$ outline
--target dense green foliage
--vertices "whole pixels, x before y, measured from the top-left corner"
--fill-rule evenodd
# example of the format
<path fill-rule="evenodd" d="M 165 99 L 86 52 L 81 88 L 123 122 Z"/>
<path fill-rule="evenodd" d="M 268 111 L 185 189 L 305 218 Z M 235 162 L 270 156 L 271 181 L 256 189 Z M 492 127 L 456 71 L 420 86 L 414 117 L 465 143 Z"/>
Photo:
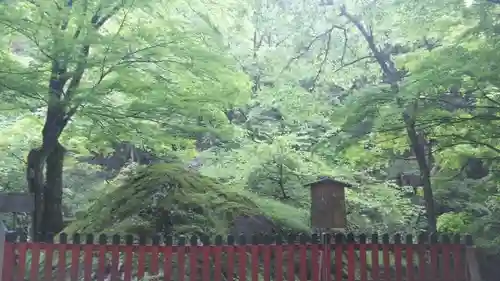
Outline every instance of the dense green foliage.
<path fill-rule="evenodd" d="M 208 234 L 215 235 L 228 234 L 230 227 L 229 223 L 239 216 L 263 215 L 270 207 L 266 201 L 260 201 L 252 194 L 240 188 L 232 188 L 218 183 L 208 177 L 200 175 L 196 172 L 187 170 L 181 166 L 173 164 L 160 164 L 138 169 L 130 172 L 123 184 L 113 187 L 116 183 L 105 186 L 107 193 L 97 199 L 88 209 L 88 213 L 67 228 L 66 232 L 97 233 L 103 232 L 114 233 L 132 233 L 155 234 L 157 223 L 163 226 L 163 222 L 169 220 L 166 231 L 175 234 Z M 273 204 L 287 211 L 287 214 L 273 213 L 272 220 L 282 223 L 281 228 L 286 229 L 293 229 L 297 232 L 308 232 L 307 217 L 301 212 L 278 202 Z M 151 210 L 150 214 L 141 214 L 141 210 Z M 163 210 L 168 210 L 167 215 L 161 216 Z M 114 214 L 110 216 L 101 216 L 104 214 Z"/>
<path fill-rule="evenodd" d="M 500 34 L 500 5 L 487 0 L 405 1 L 396 0 L 352 1 L 345 3 L 312 0 L 220 1 L 189 0 L 185 1 L 25 1 L 3 1 L 0 7 L 0 93 L 3 99 L 0 105 L 1 189 L 44 193 L 45 204 L 40 204 L 40 217 L 59 214 L 75 219 L 67 230 L 153 232 L 151 217 L 141 215 L 147 208 L 162 206 L 163 210 L 176 213 L 180 220 L 168 230 L 176 233 L 201 232 L 214 234 L 227 232 L 237 215 L 265 215 L 285 229 L 309 230 L 309 189 L 303 185 L 325 174 L 355 184 L 347 193 L 349 228 L 356 231 L 413 232 L 423 230 L 474 234 L 481 245 L 500 246 L 499 135 L 496 131 L 500 121 Z M 43 231 L 60 231 L 63 227 L 56 223 Z M 62 209 L 48 207 L 59 200 L 62 192 Z M 65 148 L 64 159 L 58 159 L 58 147 Z M 38 151 L 38 160 L 25 159 Z M 170 186 L 174 191 L 159 191 Z"/>

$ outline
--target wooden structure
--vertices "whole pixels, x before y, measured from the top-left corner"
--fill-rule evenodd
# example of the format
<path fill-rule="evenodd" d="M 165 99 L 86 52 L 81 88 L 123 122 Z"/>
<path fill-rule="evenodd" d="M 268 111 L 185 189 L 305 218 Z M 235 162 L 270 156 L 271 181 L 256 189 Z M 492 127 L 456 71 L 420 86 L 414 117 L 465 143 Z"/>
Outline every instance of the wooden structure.
<path fill-rule="evenodd" d="M 34 198 L 33 194 L 27 193 L 0 193 L 0 213 L 11 213 L 30 212 L 34 212 Z"/>
<path fill-rule="evenodd" d="M 346 216 L 345 193 L 345 188 L 352 187 L 352 185 L 327 177 L 322 177 L 316 181 L 308 184 L 311 194 L 311 226 L 315 229 L 328 232 L 331 231 L 344 231 L 347 225 Z"/>
<path fill-rule="evenodd" d="M 243 236 L 217 236 L 212 240 L 207 237 L 140 236 L 138 240 L 132 235 L 110 237 L 102 233 L 81 235 L 76 233 L 72 235 L 61 234 L 52 241 L 43 243 L 26 241 L 26 236 L 7 235 L 2 281 L 37 280 L 63 281 L 68 280 L 206 280 L 214 281 L 247 280 L 352 281 L 356 280 L 365 281 L 478 281 L 467 277 L 465 248 L 470 246 L 463 243 L 460 236 L 419 235 L 417 240 L 411 235 L 403 237 L 399 234 L 392 236 L 385 234 L 361 235 L 337 233 L 333 238 L 335 242 L 329 245 L 321 244 L 319 235 L 276 235 L 256 236 L 250 242 Z M 248 278 L 255 275 L 260 278 Z"/>
<path fill-rule="evenodd" d="M 6 213 L 29 212 L 33 212 L 35 208 L 34 199 L 33 194 L 25 193 L 0 193 L 0 213 Z M 7 228 L 0 219 L 0 277 L 2 277 L 3 271 L 4 260 L 5 252 L 5 239 Z M 0 280 L 5 280 L 3 279 L 0 278 Z"/>

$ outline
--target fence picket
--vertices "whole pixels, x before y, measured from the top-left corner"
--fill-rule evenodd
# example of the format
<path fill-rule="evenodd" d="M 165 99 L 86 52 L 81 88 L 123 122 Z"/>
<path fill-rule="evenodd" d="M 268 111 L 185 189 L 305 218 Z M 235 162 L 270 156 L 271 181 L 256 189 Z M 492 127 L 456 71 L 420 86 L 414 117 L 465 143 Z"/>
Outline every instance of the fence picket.
<path fill-rule="evenodd" d="M 311 268 L 312 276 L 311 280 L 314 281 L 319 281 L 322 275 L 323 275 L 321 271 L 322 270 L 320 266 L 322 259 L 319 242 L 319 237 L 317 236 L 313 236 L 313 243 L 311 246 Z"/>
<path fill-rule="evenodd" d="M 264 241 L 265 245 L 261 248 L 263 248 L 263 267 L 264 281 L 270 281 L 271 279 L 271 256 L 272 252 L 270 242 L 271 244 L 271 238 L 267 235 L 265 236 L 264 237 Z"/>
<path fill-rule="evenodd" d="M 340 281 L 343 279 L 344 271 L 344 249 L 343 245 L 345 238 L 342 233 L 335 234 L 335 262 L 334 260 L 335 270 L 332 271 L 335 272 L 335 281 Z M 326 281 L 332 281 L 331 256 L 330 247 L 327 247 L 327 255 L 331 258 L 327 260 L 328 270 L 324 273 L 326 273 Z"/>
<path fill-rule="evenodd" d="M 223 242 L 222 235 L 221 237 L 220 235 L 216 237 L 215 242 L 215 247 L 213 248 L 214 258 L 214 281 L 220 281 L 223 279 L 222 276 L 222 265 L 221 267 L 222 261 L 222 254 L 223 248 L 222 246 Z"/>
<path fill-rule="evenodd" d="M 295 281 L 295 245 L 296 239 L 295 235 L 291 234 L 288 237 L 287 241 L 287 245 L 285 245 L 285 254 L 287 262 L 286 267 L 286 280 L 289 281 Z"/>
<path fill-rule="evenodd" d="M 27 274 L 26 268 L 27 258 L 28 248 L 28 244 L 25 242 L 21 242 L 21 243 L 17 245 L 13 244 L 17 251 L 18 257 L 18 263 L 17 278 L 20 280 L 24 280 L 26 277 L 26 272 Z M 15 255 L 15 251 L 14 250 L 9 254 L 14 255 Z M 10 259 L 14 259 L 13 255 Z"/>
<path fill-rule="evenodd" d="M 378 233 L 377 235 L 376 233 L 372 235 L 371 240 L 371 274 L 372 280 L 378 280 L 379 278 L 379 250 Z"/>
<path fill-rule="evenodd" d="M 238 280 L 245 281 L 247 280 L 247 270 L 246 272 L 247 266 L 247 253 L 246 238 L 244 235 L 240 235 L 238 241 L 239 246 L 237 248 L 236 253 L 237 251 L 238 261 Z"/>
<path fill-rule="evenodd" d="M 71 281 L 75 281 L 79 280 L 80 255 L 80 248 L 79 246 L 77 247 L 80 243 L 81 236 L 78 233 L 73 235 L 72 240 L 73 246 L 72 244 L 70 248 L 71 250 L 71 260 L 70 275 L 70 279 Z"/>
<path fill-rule="evenodd" d="M 3 281 L 8 276 L 13 274 L 14 264 L 14 260 L 8 258 L 14 254 L 15 249 L 14 245 L 10 242 L 16 238 L 6 233 L 2 225 L 0 225 L 1 228 L 0 231 L 1 233 L 3 230 L 3 235 L 0 235 L 1 242 L 0 253 L 1 256 L 0 261 L 0 278 L 1 276 Z"/>
<path fill-rule="evenodd" d="M 415 274 L 414 271 L 414 260 L 413 241 L 413 237 L 411 234 L 407 234 L 405 238 L 405 242 L 406 266 L 406 277 L 408 281 L 414 281 Z"/>
<path fill-rule="evenodd" d="M 89 235 L 86 235 L 85 243 L 83 247 L 84 262 L 83 267 L 83 273 L 84 281 L 91 281 L 92 279 L 93 265 L 93 250 L 94 236 L 91 234 L 87 234 Z"/>
<path fill-rule="evenodd" d="M 166 240 L 166 242 L 171 242 L 167 246 L 163 248 L 163 252 L 164 264 L 163 262 L 164 267 L 163 271 L 164 271 L 165 280 L 172 280 L 172 271 L 173 253 L 173 249 L 172 245 L 171 240 Z M 179 250 L 178 255 L 180 251 Z"/>
<path fill-rule="evenodd" d="M 401 236 L 400 234 L 396 234 L 395 236 L 394 234 L 394 256 L 395 276 L 396 280 L 402 280 L 402 271 L 403 267 L 402 262 L 402 256 L 403 248 L 401 244 L 402 242 Z"/>
<path fill-rule="evenodd" d="M 307 242 L 307 237 L 304 235 L 300 235 L 299 238 L 299 242 L 301 246 L 299 248 L 299 280 L 301 281 L 308 280 L 307 275 L 308 264 L 307 261 L 308 261 L 307 256 L 307 250 L 305 246 Z"/>
<path fill-rule="evenodd" d="M 418 246 L 417 251 L 418 259 L 419 279 L 420 280 L 427 280 L 427 261 L 426 256 L 427 248 L 425 244 L 426 242 L 426 235 L 423 233 L 417 237 Z"/>
<path fill-rule="evenodd" d="M 53 257 L 54 249 L 56 248 L 50 247 L 45 247 L 44 252 L 44 260 L 45 264 L 44 273 L 44 281 L 52 281 L 53 279 L 53 267 L 52 269 L 53 263 Z M 47 243 L 52 243 L 54 242 L 53 235 L 49 235 L 47 239 Z"/>
<path fill-rule="evenodd" d="M 205 238 L 203 242 L 204 247 L 201 247 L 202 257 L 202 281 L 211 281 L 211 275 L 210 271 L 211 265 L 211 261 L 210 257 L 212 248 L 210 246 L 206 246 L 204 245 L 209 245 L 209 241 Z"/>
<path fill-rule="evenodd" d="M 177 278 L 173 280 L 186 281 L 185 280 L 185 275 L 181 273 L 186 271 L 185 270 L 185 247 L 186 241 L 185 237 L 180 237 L 178 242 L 179 246 L 176 248 L 178 249 L 177 254 L 178 267 L 177 274 Z M 170 279 L 168 280 L 172 280 L 173 279 Z"/>
<path fill-rule="evenodd" d="M 107 244 L 107 236 L 103 234 L 100 234 L 98 238 L 98 242 L 100 246 L 98 252 L 98 262 L 97 277 L 97 281 L 104 281 L 106 273 L 106 268 L 108 264 L 108 262 L 106 258 L 107 249 L 108 248 L 103 246 Z"/>
<path fill-rule="evenodd" d="M 443 246 L 438 244 L 438 237 L 436 233 L 432 233 L 429 237 L 429 244 L 433 246 L 431 248 L 430 246 L 429 255 L 429 275 L 432 281 L 433 280 L 442 280 L 442 278 L 439 273 L 438 266 L 440 262 L 439 259 L 439 252 L 442 247 Z"/>
<path fill-rule="evenodd" d="M 442 267 L 441 272 L 442 270 L 443 281 L 452 281 L 450 272 L 451 258 L 450 260 L 451 256 L 452 253 L 450 247 L 451 241 L 449 236 L 444 234 L 441 238 L 442 263 Z"/>
<path fill-rule="evenodd" d="M 6 255 L 5 252 L 5 243 L 7 239 L 6 234 L 6 228 L 3 222 L 1 220 L 0 223 L 0 277 L 5 278 L 3 277 L 10 273 L 5 273 L 4 275 L 4 268 L 7 268 L 4 263 L 4 256 Z"/>
<path fill-rule="evenodd" d="M 198 247 L 198 237 L 196 236 L 192 236 L 190 240 L 190 246 L 188 247 L 189 253 L 189 261 L 188 265 L 189 269 L 188 268 L 189 276 L 189 281 L 196 281 L 198 273 L 198 258 L 199 254 Z"/>
<path fill-rule="evenodd" d="M 158 235 L 154 235 L 152 238 L 152 245 L 153 245 L 150 257 L 151 257 L 150 263 L 150 271 L 152 276 L 156 276 L 159 275 L 159 261 L 160 247 L 158 247 L 160 244 L 161 237 Z"/>
<path fill-rule="evenodd" d="M 391 272 L 390 255 L 391 247 L 390 242 L 390 238 L 388 234 L 384 234 L 382 237 L 382 254 L 383 272 L 382 277 L 383 275 L 384 280 L 391 280 Z"/>
<path fill-rule="evenodd" d="M 279 281 L 283 281 L 283 240 L 281 236 L 277 236 L 276 239 L 276 245 L 270 249 L 274 249 L 275 261 L 275 279 L 273 280 Z"/>
<path fill-rule="evenodd" d="M 121 270 L 120 269 L 121 265 L 120 260 L 120 250 L 119 245 L 121 241 L 121 237 L 117 234 L 116 234 L 112 236 L 111 261 L 110 270 L 111 281 L 112 280 L 118 280 L 122 278 L 119 278 Z"/>
<path fill-rule="evenodd" d="M 350 234 L 347 235 L 347 244 L 346 248 L 347 252 L 347 275 L 348 281 L 355 281 L 356 279 L 356 254 L 355 243 L 355 239 L 354 235 L 350 233 Z"/>
<path fill-rule="evenodd" d="M 365 234 L 361 234 L 359 237 L 359 265 L 360 277 L 360 281 L 366 281 L 368 280 L 367 267 L 367 247 L 366 243 L 367 238 Z"/>

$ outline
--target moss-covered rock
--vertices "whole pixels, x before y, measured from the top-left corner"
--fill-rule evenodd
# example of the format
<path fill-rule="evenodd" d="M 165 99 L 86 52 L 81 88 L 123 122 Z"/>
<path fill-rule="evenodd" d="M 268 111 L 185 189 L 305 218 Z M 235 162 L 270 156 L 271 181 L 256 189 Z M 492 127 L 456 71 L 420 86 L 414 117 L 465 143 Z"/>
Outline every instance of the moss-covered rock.
<path fill-rule="evenodd" d="M 223 185 L 210 178 L 176 164 L 158 164 L 150 166 L 137 168 L 118 182 L 110 184 L 105 188 L 102 195 L 90 205 L 85 216 L 76 220 L 65 229 L 66 232 L 107 233 L 123 232 L 141 234 L 150 234 L 160 231 L 172 234 L 228 234 L 235 218 L 242 216 L 262 215 L 271 220 L 281 229 L 299 232 L 309 232 L 308 219 L 309 215 L 307 211 L 295 208 L 273 200 L 260 197 L 253 193 L 242 188 Z"/>

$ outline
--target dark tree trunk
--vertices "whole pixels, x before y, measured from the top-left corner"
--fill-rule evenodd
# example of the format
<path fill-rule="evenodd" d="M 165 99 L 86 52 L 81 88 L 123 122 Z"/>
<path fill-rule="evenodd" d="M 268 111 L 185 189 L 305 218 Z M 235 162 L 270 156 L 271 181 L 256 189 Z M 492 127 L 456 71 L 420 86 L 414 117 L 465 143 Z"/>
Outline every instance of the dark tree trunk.
<path fill-rule="evenodd" d="M 41 219 L 43 227 L 41 231 L 43 235 L 50 233 L 58 233 L 64 228 L 62 209 L 63 181 L 63 168 L 65 152 L 65 148 L 58 142 L 52 152 L 48 156 L 46 160 L 46 183 L 44 195 L 45 198 L 44 203 L 43 215 Z"/>
<path fill-rule="evenodd" d="M 27 176 L 28 189 L 30 193 L 34 194 L 35 202 L 35 209 L 32 215 L 32 222 L 31 233 L 32 237 L 35 241 L 39 240 L 38 234 L 41 228 L 44 205 L 43 203 L 44 183 L 45 185 L 43 172 L 44 168 L 44 161 L 42 152 L 40 148 L 35 148 L 30 151 L 27 158 L 27 171 L 26 178 Z"/>
<path fill-rule="evenodd" d="M 31 150 L 28 157 L 27 170 L 27 176 L 29 191 L 35 195 L 35 211 L 33 216 L 32 233 L 32 238 L 36 241 L 43 241 L 48 233 L 54 234 L 59 232 L 63 229 L 62 216 L 62 179 L 64 152 L 64 147 L 60 144 L 58 140 L 69 119 L 68 118 L 62 102 L 59 99 L 63 84 L 56 80 L 51 80 L 49 86 L 51 94 L 46 117 L 42 133 L 42 143 L 41 147 Z M 44 169 L 46 173 L 44 178 Z"/>
<path fill-rule="evenodd" d="M 49 153 L 41 148 L 37 148 L 33 149 L 29 152 L 27 164 L 27 179 L 29 192 L 34 194 L 35 200 L 35 210 L 32 215 L 32 228 L 31 232 L 33 241 L 43 241 L 48 233 L 59 233 L 63 228 L 62 200 L 63 182 L 62 178 L 65 149 L 58 141 L 56 144 L 52 151 Z"/>
<path fill-rule="evenodd" d="M 426 215 L 428 222 L 428 232 L 437 232 L 437 216 L 435 207 L 432 187 L 431 182 L 431 170 L 430 163 L 431 159 L 428 159 L 425 151 L 426 146 L 425 139 L 417 133 L 414 119 L 405 112 L 403 118 L 405 123 L 410 145 L 418 164 L 423 191 L 426 211 Z"/>

